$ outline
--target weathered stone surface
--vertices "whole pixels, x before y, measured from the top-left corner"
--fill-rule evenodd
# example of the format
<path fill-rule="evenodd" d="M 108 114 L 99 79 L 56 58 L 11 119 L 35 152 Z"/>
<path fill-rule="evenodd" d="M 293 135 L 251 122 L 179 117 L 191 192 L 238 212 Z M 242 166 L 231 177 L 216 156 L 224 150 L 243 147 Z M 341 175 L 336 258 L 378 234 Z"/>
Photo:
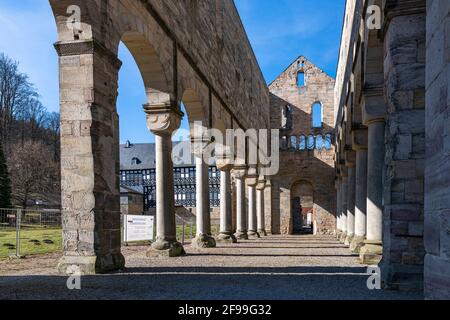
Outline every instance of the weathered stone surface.
<path fill-rule="evenodd" d="M 291 120 L 292 127 L 288 130 L 282 129 L 281 136 L 296 137 L 296 151 L 292 150 L 282 151 L 280 155 L 280 171 L 278 175 L 272 178 L 272 233 L 293 234 L 293 210 L 292 206 L 294 198 L 299 197 L 304 205 L 309 205 L 313 211 L 314 233 L 319 234 L 334 234 L 336 226 L 336 199 L 334 185 L 334 146 L 331 144 L 331 150 L 300 150 L 300 136 L 304 137 L 330 134 L 334 137 L 334 110 L 333 96 L 334 80 L 326 74 L 305 57 L 301 56 L 292 64 L 270 85 L 271 99 L 271 127 L 276 130 L 283 127 L 282 115 L 287 105 L 292 109 Z M 321 102 L 323 111 L 323 128 L 313 128 L 312 113 L 312 105 L 317 102 Z M 295 185 L 306 184 L 312 185 L 312 194 L 304 194 L 302 190 L 295 191 Z M 297 84 L 297 74 L 302 71 L 305 75 L 305 86 L 300 88 Z M 305 198 L 312 197 L 311 204 L 307 204 L 304 200 Z"/>

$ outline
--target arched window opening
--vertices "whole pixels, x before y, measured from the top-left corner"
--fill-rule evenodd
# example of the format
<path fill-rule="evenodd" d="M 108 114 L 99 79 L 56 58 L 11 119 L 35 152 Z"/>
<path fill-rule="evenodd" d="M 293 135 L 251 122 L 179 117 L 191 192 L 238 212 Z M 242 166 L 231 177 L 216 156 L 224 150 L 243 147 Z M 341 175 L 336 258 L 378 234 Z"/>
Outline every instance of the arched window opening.
<path fill-rule="evenodd" d="M 314 150 L 315 146 L 315 139 L 313 135 L 309 135 L 311 136 L 308 136 L 307 143 L 307 147 L 309 151 Z"/>
<path fill-rule="evenodd" d="M 297 85 L 298 87 L 302 87 L 306 86 L 306 82 L 305 73 L 302 71 L 297 74 Z"/>
<path fill-rule="evenodd" d="M 302 135 L 301 137 L 300 135 L 299 142 L 299 149 L 302 151 L 306 150 L 306 137 Z"/>
<path fill-rule="evenodd" d="M 298 150 L 297 139 L 297 137 L 296 136 L 292 136 L 290 139 L 290 147 L 291 151 L 295 151 Z"/>
<path fill-rule="evenodd" d="M 325 138 L 325 149 L 327 150 L 331 150 L 332 146 L 332 138 L 331 134 L 327 134 Z"/>
<path fill-rule="evenodd" d="M 292 123 L 293 125 L 292 118 L 292 107 L 288 105 L 287 105 L 283 107 L 282 108 L 282 119 L 281 128 L 284 129 L 288 130 L 292 129 Z"/>
<path fill-rule="evenodd" d="M 318 150 L 322 150 L 324 147 L 324 140 L 322 135 L 318 135 L 316 138 L 316 149 Z"/>
<path fill-rule="evenodd" d="M 318 128 L 323 128 L 323 111 L 322 104 L 319 102 L 317 102 L 313 104 L 312 108 L 313 128 L 317 129 Z"/>
<path fill-rule="evenodd" d="M 288 137 L 285 136 L 281 137 L 280 145 L 280 149 L 283 151 L 286 151 L 288 148 L 288 143 L 287 138 Z"/>

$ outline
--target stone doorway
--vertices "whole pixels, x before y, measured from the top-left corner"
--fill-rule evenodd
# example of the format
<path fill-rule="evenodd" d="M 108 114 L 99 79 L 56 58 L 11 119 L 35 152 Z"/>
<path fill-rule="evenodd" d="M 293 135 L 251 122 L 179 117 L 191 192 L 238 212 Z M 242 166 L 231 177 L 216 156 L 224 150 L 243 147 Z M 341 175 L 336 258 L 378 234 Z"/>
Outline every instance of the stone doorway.
<path fill-rule="evenodd" d="M 294 184 L 291 190 L 292 208 L 292 214 L 293 234 L 314 234 L 314 193 L 312 184 L 306 181 L 301 181 Z"/>

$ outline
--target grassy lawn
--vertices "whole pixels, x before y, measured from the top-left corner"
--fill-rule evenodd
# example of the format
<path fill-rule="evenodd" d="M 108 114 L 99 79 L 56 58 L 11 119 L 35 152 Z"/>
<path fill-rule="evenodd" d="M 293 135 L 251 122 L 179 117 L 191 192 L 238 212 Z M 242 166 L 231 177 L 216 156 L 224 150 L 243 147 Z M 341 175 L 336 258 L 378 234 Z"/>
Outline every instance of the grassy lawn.
<path fill-rule="evenodd" d="M 61 229 L 29 228 L 23 228 L 20 233 L 20 252 L 21 256 L 26 256 L 38 254 L 43 254 L 57 252 L 62 250 L 62 240 Z M 14 229 L 0 229 L 0 258 L 6 258 L 16 253 L 16 233 Z M 185 225 L 185 240 L 188 241 L 191 239 L 191 235 L 195 238 L 196 230 L 196 226 Z M 177 238 L 180 242 L 182 238 L 182 225 L 177 225 Z M 219 229 L 218 225 L 212 225 L 212 234 L 217 236 Z"/>
<path fill-rule="evenodd" d="M 56 252 L 62 250 L 62 240 L 61 229 L 53 229 L 38 228 L 34 229 L 22 229 L 20 233 L 20 252 L 21 256 L 26 256 L 30 255 Z M 0 229 L 0 258 L 4 258 L 15 254 L 16 250 L 16 232 L 12 229 Z"/>

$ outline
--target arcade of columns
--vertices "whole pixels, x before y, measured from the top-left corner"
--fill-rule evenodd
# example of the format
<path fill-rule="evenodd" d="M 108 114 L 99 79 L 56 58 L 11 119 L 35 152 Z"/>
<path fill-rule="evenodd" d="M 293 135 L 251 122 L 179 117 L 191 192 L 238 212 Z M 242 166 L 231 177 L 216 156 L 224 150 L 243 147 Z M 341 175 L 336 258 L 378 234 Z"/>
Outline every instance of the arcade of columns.
<path fill-rule="evenodd" d="M 339 240 L 350 246 L 352 251 L 359 254 L 361 262 L 369 264 L 379 264 L 384 287 L 394 289 L 424 289 L 426 298 L 450 298 L 449 217 L 449 190 L 450 177 L 448 173 L 448 122 L 449 97 L 448 93 L 449 33 L 450 2 L 446 0 L 347 0 L 335 92 L 336 128 L 336 149 L 337 233 Z"/>

